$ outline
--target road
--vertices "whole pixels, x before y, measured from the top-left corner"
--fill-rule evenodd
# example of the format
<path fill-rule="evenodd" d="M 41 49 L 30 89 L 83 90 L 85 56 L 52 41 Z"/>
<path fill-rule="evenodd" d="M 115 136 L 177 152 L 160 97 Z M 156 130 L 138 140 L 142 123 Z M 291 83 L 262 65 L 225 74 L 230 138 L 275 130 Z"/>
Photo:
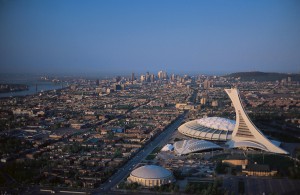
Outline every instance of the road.
<path fill-rule="evenodd" d="M 185 116 L 187 112 L 185 112 L 185 113 L 179 116 L 175 122 L 168 127 L 159 135 L 152 141 L 149 143 L 132 158 L 112 176 L 108 179 L 108 181 L 104 183 L 98 188 L 93 191 L 92 194 L 108 194 L 112 187 L 116 185 L 130 173 L 135 166 L 139 163 L 154 150 L 157 146 L 165 144 L 168 140 L 170 135 L 179 127 Z"/>

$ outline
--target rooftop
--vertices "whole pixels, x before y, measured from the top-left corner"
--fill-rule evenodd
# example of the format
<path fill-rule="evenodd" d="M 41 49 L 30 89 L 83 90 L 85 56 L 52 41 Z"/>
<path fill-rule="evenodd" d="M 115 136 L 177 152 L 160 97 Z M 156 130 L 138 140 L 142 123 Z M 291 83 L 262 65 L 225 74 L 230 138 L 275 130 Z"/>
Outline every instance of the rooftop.
<path fill-rule="evenodd" d="M 131 172 L 131 175 L 136 177 L 150 179 L 155 179 L 164 178 L 172 176 L 172 172 L 160 166 L 152 165 L 146 165 L 141 167 L 140 167 L 136 169 Z"/>

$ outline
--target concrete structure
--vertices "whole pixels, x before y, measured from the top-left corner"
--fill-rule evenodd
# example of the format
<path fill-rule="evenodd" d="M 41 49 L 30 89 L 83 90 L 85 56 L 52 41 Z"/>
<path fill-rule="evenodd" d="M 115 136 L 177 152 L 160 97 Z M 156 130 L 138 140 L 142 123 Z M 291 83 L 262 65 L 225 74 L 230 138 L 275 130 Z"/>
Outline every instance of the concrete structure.
<path fill-rule="evenodd" d="M 245 111 L 241 103 L 239 92 L 236 88 L 231 88 L 233 89 L 225 89 L 226 92 L 230 98 L 232 102 L 235 109 L 236 115 L 236 124 L 233 132 L 232 135 L 231 141 L 228 142 L 229 147 L 232 148 L 249 148 L 247 147 L 254 148 L 275 153 L 287 154 L 289 153 L 279 147 L 280 143 L 279 142 L 271 141 L 265 137 L 261 131 L 254 125 Z"/>
<path fill-rule="evenodd" d="M 140 167 L 132 171 L 130 175 L 127 179 L 128 182 L 132 183 L 136 182 L 141 185 L 144 186 L 148 187 L 161 186 L 161 185 L 171 183 L 175 181 L 174 177 L 171 171 L 168 170 L 160 166 L 152 165 L 147 165 Z"/>
<path fill-rule="evenodd" d="M 192 140 L 188 140 L 178 141 L 174 143 L 174 150 L 178 155 L 182 155 L 187 154 L 194 152 L 200 152 L 209 150 L 210 151 L 214 149 L 221 149 L 221 147 L 211 142 L 203 140 L 199 140 L 193 139 Z"/>
<path fill-rule="evenodd" d="M 168 144 L 164 146 L 161 150 L 162 151 L 173 151 L 174 150 L 174 146 L 172 144 Z"/>
<path fill-rule="evenodd" d="M 178 129 L 179 132 L 187 136 L 200 139 L 212 140 L 221 141 L 227 141 L 231 139 L 231 137 L 233 130 L 235 126 L 235 121 L 224 118 L 218 117 L 208 117 L 206 118 L 199 119 L 191 121 L 190 121 L 180 126 Z"/>

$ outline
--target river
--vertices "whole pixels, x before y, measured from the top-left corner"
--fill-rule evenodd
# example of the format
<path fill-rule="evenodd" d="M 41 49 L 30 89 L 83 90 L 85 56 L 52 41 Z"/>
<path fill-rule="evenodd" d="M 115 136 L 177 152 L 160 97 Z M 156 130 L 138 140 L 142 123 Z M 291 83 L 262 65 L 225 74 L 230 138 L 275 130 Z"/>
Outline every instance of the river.
<path fill-rule="evenodd" d="M 67 83 L 61 83 L 57 83 L 46 81 L 40 81 L 37 79 L 27 78 L 29 79 L 1 79 L 0 82 L 2 84 L 23 84 L 28 85 L 28 90 L 12 92 L 2 93 L 0 93 L 0 98 L 4 97 L 8 97 L 23 96 L 36 94 L 41 92 L 46 91 L 60 89 L 63 87 L 67 87 Z"/>

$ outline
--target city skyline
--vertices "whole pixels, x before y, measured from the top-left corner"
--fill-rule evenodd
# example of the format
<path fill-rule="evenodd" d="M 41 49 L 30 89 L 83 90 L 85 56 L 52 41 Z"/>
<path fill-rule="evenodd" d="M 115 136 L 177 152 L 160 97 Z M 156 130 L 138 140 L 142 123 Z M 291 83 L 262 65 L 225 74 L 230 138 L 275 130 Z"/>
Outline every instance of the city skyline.
<path fill-rule="evenodd" d="M 84 1 L 80 0 L 0 0 L 0 194 L 149 194 L 300 194 L 300 21 L 300 0 L 254 0 L 250 1 L 236 0 L 153 0 L 149 1 L 131 0 Z"/>
<path fill-rule="evenodd" d="M 210 194 L 219 190 L 218 194 L 236 194 L 241 191 L 246 194 L 260 194 L 264 193 L 293 194 L 299 192 L 299 167 L 300 150 L 299 127 L 300 123 L 299 114 L 300 97 L 299 78 L 286 74 L 275 75 L 271 80 L 264 81 L 252 75 L 250 82 L 240 77 L 227 77 L 199 75 L 194 77 L 188 75 L 167 77 L 166 71 L 159 71 L 154 78 L 150 72 L 140 77 L 135 73 L 126 78 L 118 77 L 99 79 L 93 79 L 69 77 L 59 78 L 42 76 L 34 85 L 14 84 L 1 84 L 0 88 L 4 96 L 0 98 L 1 111 L 0 128 L 0 159 L 1 169 L 0 180 L 1 192 L 15 194 L 78 193 L 103 194 L 122 193 L 125 189 L 127 194 L 133 192 L 142 194 L 146 192 L 193 193 Z M 204 186 L 192 186 L 193 181 L 200 181 Z M 230 88 L 237 85 L 239 90 Z M 232 169 L 224 168 L 232 165 Z"/>
<path fill-rule="evenodd" d="M 1 73 L 78 74 L 129 74 L 133 72 L 140 73 L 145 71 L 154 72 L 161 70 L 179 74 L 184 73 L 225 74 L 233 72 L 256 71 L 295 73 L 299 72 L 300 26 L 298 20 L 300 11 L 300 2 L 292 1 L 253 1 L 249 2 L 239 1 L 191 1 L 187 2 L 175 1 L 153 1 L 149 2 L 129 1 L 125 2 L 121 1 L 105 2 L 91 1 L 87 2 L 77 1 L 1 1 L 0 12 L 0 19 L 2 26 L 0 33 L 0 51 L 0 69 Z"/>

